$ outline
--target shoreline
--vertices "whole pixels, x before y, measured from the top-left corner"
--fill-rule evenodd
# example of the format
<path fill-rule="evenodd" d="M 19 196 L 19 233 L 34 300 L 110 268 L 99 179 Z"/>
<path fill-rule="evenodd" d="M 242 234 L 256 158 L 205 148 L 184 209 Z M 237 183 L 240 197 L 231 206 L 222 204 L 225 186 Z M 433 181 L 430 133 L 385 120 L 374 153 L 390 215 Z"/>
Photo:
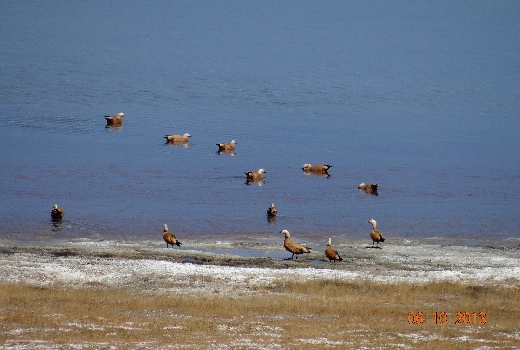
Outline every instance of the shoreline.
<path fill-rule="evenodd" d="M 423 284 L 431 282 L 448 282 L 481 285 L 495 285 L 515 287 L 520 286 L 520 254 L 517 248 L 472 247 L 429 244 L 424 241 L 395 240 L 379 249 L 371 249 L 364 241 L 348 241 L 342 244 L 333 244 L 343 258 L 343 262 L 328 262 L 321 247 L 315 247 L 311 254 L 305 254 L 294 260 L 286 260 L 292 255 L 285 250 L 279 241 L 268 237 L 259 242 L 230 241 L 185 241 L 181 248 L 165 248 L 162 241 L 99 241 L 77 240 L 42 246 L 20 245 L 13 242 L 0 242 L 0 278 L 6 282 L 22 282 L 34 285 L 46 285 L 58 283 L 74 286 L 118 287 L 139 286 L 144 278 L 158 290 L 168 289 L 168 281 L 192 276 L 211 279 L 205 289 L 188 285 L 183 286 L 183 293 L 212 293 L 216 290 L 227 292 L 246 282 L 266 286 L 277 279 L 333 279 L 345 281 L 364 280 L 385 284 L 398 283 Z"/>

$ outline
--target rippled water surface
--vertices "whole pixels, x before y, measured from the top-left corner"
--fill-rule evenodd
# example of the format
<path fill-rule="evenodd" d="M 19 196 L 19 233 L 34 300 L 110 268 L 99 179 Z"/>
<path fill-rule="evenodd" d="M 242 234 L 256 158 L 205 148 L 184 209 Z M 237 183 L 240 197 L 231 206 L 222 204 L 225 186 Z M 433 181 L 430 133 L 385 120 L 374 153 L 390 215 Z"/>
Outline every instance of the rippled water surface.
<path fill-rule="evenodd" d="M 188 234 L 274 235 L 284 228 L 302 235 L 336 235 L 365 237 L 370 231 L 369 218 L 376 218 L 380 230 L 391 236 L 489 238 L 519 237 L 520 222 L 520 87 L 520 5 L 517 1 L 426 2 L 234 2 L 186 1 L 141 3 L 136 1 L 114 2 L 91 1 L 56 4 L 8 1 L 1 4 L 0 87 L 0 204 L 0 238 L 22 240 L 29 233 L 43 238 L 76 238 L 157 237 L 166 222 L 172 231 Z M 332 164 L 329 178 L 303 174 L 303 163 Z M 188 147 L 164 144 L 163 135 L 191 133 Z M 246 184 L 244 172 L 266 169 L 263 186 Z M 122 128 L 106 129 L 104 115 L 125 112 Z M 50 211 L 54 203 L 65 209 L 65 220 L 59 225 L 50 224 Z M 217 143 L 237 140 L 236 155 L 217 154 Z M 379 183 L 378 197 L 356 190 L 359 183 Z M 264 213 L 273 201 L 280 213 L 275 224 L 268 223 Z"/>

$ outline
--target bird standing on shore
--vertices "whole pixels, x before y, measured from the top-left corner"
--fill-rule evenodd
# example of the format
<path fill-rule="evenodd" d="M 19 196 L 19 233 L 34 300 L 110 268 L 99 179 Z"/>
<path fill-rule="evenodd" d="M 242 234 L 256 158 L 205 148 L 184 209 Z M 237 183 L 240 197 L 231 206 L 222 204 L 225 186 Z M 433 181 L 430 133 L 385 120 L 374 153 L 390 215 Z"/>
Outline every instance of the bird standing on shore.
<path fill-rule="evenodd" d="M 341 261 L 343 260 L 339 255 L 337 251 L 338 250 L 333 249 L 331 245 L 331 238 L 329 238 L 327 246 L 325 250 L 325 254 L 329 261 L 333 260 L 335 262 L 336 260 Z"/>
<path fill-rule="evenodd" d="M 288 230 L 283 230 L 279 233 L 281 233 L 285 235 L 284 244 L 284 248 L 288 251 L 292 253 L 292 255 L 291 259 L 295 259 L 294 258 L 295 253 L 297 255 L 301 254 L 306 253 L 310 253 L 310 248 L 306 247 L 303 246 L 294 242 L 290 239 L 290 234 Z"/>
<path fill-rule="evenodd" d="M 174 245 L 181 246 L 181 242 L 177 240 L 175 234 L 168 232 L 168 228 L 166 224 L 164 224 L 163 237 L 164 241 L 167 243 L 167 247 L 168 249 L 169 245 L 172 245 L 172 249 Z"/>
<path fill-rule="evenodd" d="M 55 204 L 51 212 L 51 217 L 53 221 L 58 221 L 63 219 L 64 215 L 64 211 Z"/>
<path fill-rule="evenodd" d="M 118 126 L 122 125 L 122 117 L 126 115 L 125 114 L 121 112 L 114 116 L 105 116 L 105 117 L 107 124 L 106 126 L 108 127 L 113 126 Z"/>
<path fill-rule="evenodd" d="M 368 222 L 372 224 L 373 227 L 371 232 L 370 235 L 370 236 L 372 240 L 372 247 L 375 241 L 378 245 L 377 247 L 379 247 L 379 242 L 384 242 L 385 240 L 381 232 L 379 232 L 376 228 L 377 224 L 376 220 L 372 219 L 371 218 Z"/>

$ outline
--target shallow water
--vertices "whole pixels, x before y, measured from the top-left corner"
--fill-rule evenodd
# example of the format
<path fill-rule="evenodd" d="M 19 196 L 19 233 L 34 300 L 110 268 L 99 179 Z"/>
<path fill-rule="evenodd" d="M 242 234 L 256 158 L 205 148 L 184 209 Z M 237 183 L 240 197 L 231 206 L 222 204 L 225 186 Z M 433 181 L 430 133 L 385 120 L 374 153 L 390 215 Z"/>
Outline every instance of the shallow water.
<path fill-rule="evenodd" d="M 5 41 L 0 47 L 0 189 L 0 238 L 20 240 L 30 231 L 43 239 L 160 237 L 164 222 L 181 235 L 271 236 L 284 229 L 305 237 L 365 237 L 370 231 L 369 218 L 375 218 L 386 236 L 476 239 L 519 237 L 520 175 L 519 107 L 520 5 L 516 2 L 401 2 L 289 3 L 193 2 L 177 1 L 151 4 L 94 2 L 52 5 L 35 2 L 7 2 L 1 7 L 0 26 Z M 302 174 L 303 163 L 331 163 L 330 178 Z M 188 147 L 164 145 L 163 135 L 188 133 L 192 135 Z M 266 169 L 264 186 L 246 185 L 244 171 Z M 126 115 L 121 129 L 106 129 L 103 116 L 123 111 Z M 237 140 L 236 155 L 217 155 L 216 143 Z M 65 220 L 57 226 L 50 223 L 50 211 L 54 203 L 65 209 Z M 371 196 L 356 190 L 359 182 L 379 183 L 379 196 Z M 279 217 L 271 226 L 264 215 L 272 201 L 278 207 Z"/>

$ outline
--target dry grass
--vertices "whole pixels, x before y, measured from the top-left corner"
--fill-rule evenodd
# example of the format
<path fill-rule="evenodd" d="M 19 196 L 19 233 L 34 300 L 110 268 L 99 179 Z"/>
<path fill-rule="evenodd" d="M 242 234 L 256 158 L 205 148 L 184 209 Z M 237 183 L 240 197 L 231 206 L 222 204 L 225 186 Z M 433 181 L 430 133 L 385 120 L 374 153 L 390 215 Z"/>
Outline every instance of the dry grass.
<path fill-rule="evenodd" d="M 466 349 L 482 346 L 493 348 L 512 348 L 520 346 L 520 332 L 518 318 L 520 311 L 520 288 L 482 287 L 445 283 L 433 283 L 419 286 L 407 284 L 377 284 L 367 281 L 351 282 L 315 280 L 304 283 L 279 281 L 268 287 L 253 287 L 239 298 L 218 294 L 201 297 L 191 297 L 162 294 L 153 295 L 130 291 L 99 288 L 72 289 L 63 285 L 42 288 L 19 284 L 0 284 L 0 348 L 60 348 L 75 345 L 83 349 L 113 346 L 117 348 L 150 348 L 291 349 L 305 346 L 316 349 L 376 348 L 416 347 Z M 486 312 L 488 322 L 484 325 L 455 324 L 457 312 Z M 409 324 L 407 318 L 410 311 L 424 313 L 424 324 Z M 434 323 L 432 315 L 435 311 L 448 313 L 448 322 L 443 325 Z"/>

